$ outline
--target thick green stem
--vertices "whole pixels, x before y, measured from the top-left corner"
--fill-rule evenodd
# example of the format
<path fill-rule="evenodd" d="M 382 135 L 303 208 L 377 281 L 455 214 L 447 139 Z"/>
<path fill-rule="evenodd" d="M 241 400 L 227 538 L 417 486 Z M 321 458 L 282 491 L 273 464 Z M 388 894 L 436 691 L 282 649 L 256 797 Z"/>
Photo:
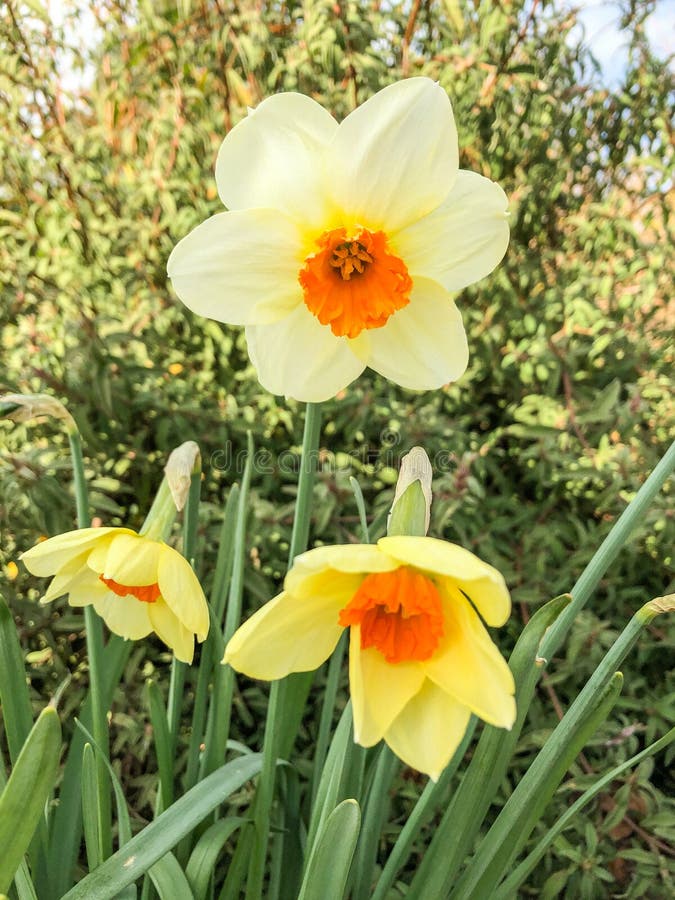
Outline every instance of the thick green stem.
<path fill-rule="evenodd" d="M 169 693 L 167 704 L 167 714 L 172 756 L 175 756 L 187 665 L 174 657 L 172 659 Z M 197 471 L 193 472 L 184 515 L 183 532 L 183 556 L 193 565 L 196 548 L 201 481 L 201 466 Z"/>
<path fill-rule="evenodd" d="M 102 668 L 103 640 L 102 624 L 92 605 L 84 606 L 84 614 L 90 681 L 90 691 L 92 706 L 92 720 L 94 737 L 103 754 L 109 756 L 109 743 L 106 706 L 103 696 L 103 672 Z M 96 768 L 97 778 L 99 856 L 103 861 L 112 854 L 111 807 L 110 787 L 104 759 L 97 754 Z M 89 509 L 88 494 L 80 434 L 74 429 L 69 431 L 69 435 L 75 490 L 78 527 L 83 528 L 89 527 L 91 523 Z"/>
<path fill-rule="evenodd" d="M 287 699 L 286 682 L 274 681 L 271 687 L 264 741 L 262 769 L 255 800 L 254 823 L 254 841 L 250 860 L 246 890 L 246 900 L 261 900 L 269 835 L 271 810 L 274 792 L 276 764 L 284 720 L 289 713 Z M 311 505 L 315 474 L 317 466 L 321 421 L 321 405 L 309 403 L 306 410 L 300 470 L 295 514 L 289 552 L 289 568 L 297 555 L 307 548 L 311 518 Z"/>

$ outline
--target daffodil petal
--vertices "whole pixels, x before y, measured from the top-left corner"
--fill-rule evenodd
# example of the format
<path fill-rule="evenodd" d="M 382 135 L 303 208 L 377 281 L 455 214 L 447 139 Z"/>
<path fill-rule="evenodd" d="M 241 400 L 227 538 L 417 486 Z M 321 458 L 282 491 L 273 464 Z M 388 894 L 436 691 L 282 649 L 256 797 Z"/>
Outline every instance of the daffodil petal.
<path fill-rule="evenodd" d="M 337 129 L 337 123 L 323 107 L 303 94 L 289 92 L 272 96 L 262 102 L 228 134 L 221 146 L 216 163 L 216 180 L 221 200 L 230 209 L 264 207 L 277 209 L 306 223 L 319 224 L 326 215 L 326 196 L 323 186 L 323 151 Z"/>
<path fill-rule="evenodd" d="M 446 93 L 438 84 L 426 78 L 410 78 L 384 88 L 351 113 L 340 125 L 327 151 L 326 171 L 330 173 L 330 185 L 333 196 L 351 224 L 358 223 L 372 229 L 382 229 L 390 233 L 412 223 L 440 205 L 449 193 L 458 171 L 458 139 L 451 106 Z"/>
<path fill-rule="evenodd" d="M 86 551 L 71 559 L 59 568 L 49 585 L 47 590 L 40 600 L 40 604 L 46 604 L 63 595 L 69 592 L 71 585 L 81 576 L 83 569 L 87 574 L 89 571 L 86 565 L 88 555 L 88 551 Z"/>
<path fill-rule="evenodd" d="M 192 663 L 194 652 L 194 632 L 183 624 L 165 602 L 159 601 L 147 605 L 148 616 L 153 629 L 161 640 L 172 650 L 177 659 L 188 664 Z"/>
<path fill-rule="evenodd" d="M 416 278 L 409 305 L 393 314 L 384 326 L 370 331 L 371 353 L 368 362 L 369 366 L 395 383 L 412 390 L 431 390 L 458 379 L 465 372 L 468 362 L 468 344 L 460 313 L 448 293 L 436 282 L 422 278 Z"/>
<path fill-rule="evenodd" d="M 72 559 L 99 542 L 105 543 L 105 538 L 115 534 L 135 534 L 130 529 L 107 527 L 105 528 L 87 528 L 71 531 L 51 538 L 38 544 L 29 550 L 21 554 L 20 558 L 32 574 L 39 576 L 47 576 L 52 575 Z"/>
<path fill-rule="evenodd" d="M 96 600 L 102 600 L 110 593 L 109 589 L 100 579 L 98 575 L 85 565 L 77 578 L 72 581 L 68 589 L 68 602 L 71 607 L 83 607 L 95 603 Z"/>
<path fill-rule="evenodd" d="M 337 618 L 342 606 L 331 596 L 316 595 L 309 598 L 299 598 L 284 592 L 257 611 L 234 634 L 226 647 L 223 661 L 245 675 L 270 681 L 284 677 L 292 672 L 309 672 L 319 667 L 333 652 L 342 632 Z"/>
<path fill-rule="evenodd" d="M 350 574 L 390 571 L 399 564 L 392 560 L 375 545 L 369 544 L 344 544 L 318 547 L 298 555 L 294 561 L 285 583 L 287 590 L 294 591 L 299 588 L 303 578 L 315 572 L 330 569 Z"/>
<path fill-rule="evenodd" d="M 144 603 L 131 596 L 118 596 L 111 592 L 107 592 L 105 596 L 94 598 L 94 609 L 104 620 L 110 631 L 126 639 L 135 640 L 141 639 L 153 631 L 147 608 L 149 604 Z"/>
<path fill-rule="evenodd" d="M 347 337 L 335 337 L 328 326 L 321 325 L 302 303 L 286 317 L 274 324 L 249 326 L 246 330 L 249 355 L 264 388 L 274 394 L 287 396 L 300 401 L 317 402 L 329 399 L 355 379 L 365 369 L 365 364 L 352 350 Z"/>
<path fill-rule="evenodd" d="M 446 541 L 428 537 L 406 536 L 392 536 L 379 539 L 378 545 L 384 552 L 405 564 L 414 566 L 434 574 L 446 576 L 457 584 L 469 597 L 487 624 L 491 626 L 502 626 L 507 620 L 512 609 L 509 593 L 501 573 L 464 548 Z"/>
<path fill-rule="evenodd" d="M 302 264 L 300 236 L 296 227 L 275 209 L 251 209 L 215 215 L 199 225 L 175 246 L 169 258 L 167 269 L 175 291 L 184 304 L 196 313 L 218 321 L 236 325 L 265 324 L 274 322 L 286 315 L 302 302 L 302 290 L 298 281 L 298 272 Z"/>
<path fill-rule="evenodd" d="M 88 566 L 105 577 L 125 586 L 144 586 L 157 583 L 158 564 L 163 545 L 160 543 L 135 534 L 122 534 L 114 537 L 106 548 L 94 548 L 88 559 Z"/>
<path fill-rule="evenodd" d="M 504 257 L 509 242 L 508 201 L 504 192 L 499 185 L 476 173 L 461 170 L 450 193 L 441 206 L 394 236 L 396 250 L 405 261 L 413 280 L 418 275 L 435 280 L 449 291 L 458 291 L 488 275 Z"/>
<path fill-rule="evenodd" d="M 380 740 L 407 703 L 420 689 L 425 679 L 424 669 L 416 662 L 388 663 L 376 648 L 361 648 L 361 628 L 357 625 L 351 627 L 349 665 L 350 693 L 353 710 L 354 736 L 355 741 L 365 747 L 372 746 Z"/>
<path fill-rule="evenodd" d="M 196 634 L 198 640 L 202 641 L 206 638 L 209 627 L 209 616 L 208 607 L 199 581 L 187 560 L 171 547 L 164 545 L 161 549 L 157 572 L 157 580 L 162 598 L 180 623 L 192 634 Z M 151 611 L 151 621 L 153 616 Z"/>
<path fill-rule="evenodd" d="M 385 733 L 384 738 L 391 750 L 408 765 L 430 776 L 436 782 L 464 736 L 470 717 L 470 711 L 427 679 L 417 694 L 410 700 Z"/>
<path fill-rule="evenodd" d="M 514 695 L 515 687 L 513 676 L 509 667 L 482 624 L 477 614 L 458 589 L 440 587 L 444 603 L 445 633 L 434 655 L 423 663 L 427 676 L 445 692 L 470 709 L 483 720 L 498 727 L 511 728 L 515 720 L 516 710 Z"/>

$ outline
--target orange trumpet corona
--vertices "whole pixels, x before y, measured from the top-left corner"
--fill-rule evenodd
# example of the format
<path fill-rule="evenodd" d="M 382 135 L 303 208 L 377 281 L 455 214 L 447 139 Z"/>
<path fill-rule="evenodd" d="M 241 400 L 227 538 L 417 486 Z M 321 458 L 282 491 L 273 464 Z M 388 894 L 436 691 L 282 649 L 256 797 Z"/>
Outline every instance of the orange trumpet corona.
<path fill-rule="evenodd" d="M 369 574 L 361 584 L 351 600 L 339 613 L 339 624 L 344 626 L 361 625 L 361 648 L 374 647 L 381 652 L 388 663 L 428 660 L 434 653 L 443 634 L 443 620 L 442 603 L 437 587 L 429 578 L 409 567 L 401 567 L 393 571 Z"/>
<path fill-rule="evenodd" d="M 307 257 L 298 277 L 303 290 L 305 304 L 323 325 L 329 325 L 334 335 L 355 338 L 365 329 L 378 328 L 384 325 L 391 315 L 408 304 L 413 283 L 405 264 L 399 257 L 389 252 L 386 235 L 383 231 L 372 232 L 362 227 L 349 236 L 345 227 L 326 231 L 317 241 L 318 250 Z"/>

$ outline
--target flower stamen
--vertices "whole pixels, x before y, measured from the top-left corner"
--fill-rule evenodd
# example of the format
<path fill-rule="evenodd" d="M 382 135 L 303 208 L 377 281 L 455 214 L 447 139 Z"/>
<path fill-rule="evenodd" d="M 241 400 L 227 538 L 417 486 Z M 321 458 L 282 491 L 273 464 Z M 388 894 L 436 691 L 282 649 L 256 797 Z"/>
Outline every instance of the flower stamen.
<path fill-rule="evenodd" d="M 404 261 L 390 251 L 385 233 L 381 231 L 373 232 L 362 227 L 348 236 L 346 228 L 338 228 L 323 233 L 316 242 L 318 250 L 307 257 L 298 275 L 303 291 L 305 304 L 323 325 L 329 325 L 334 335 L 355 338 L 365 329 L 382 327 L 395 312 L 408 304 L 413 284 Z"/>
<path fill-rule="evenodd" d="M 329 263 L 332 267 L 340 270 L 340 274 L 343 280 L 348 281 L 353 273 L 363 274 L 365 270 L 366 264 L 373 263 L 374 259 L 367 251 L 365 247 L 358 241 L 347 241 L 336 246 Z"/>

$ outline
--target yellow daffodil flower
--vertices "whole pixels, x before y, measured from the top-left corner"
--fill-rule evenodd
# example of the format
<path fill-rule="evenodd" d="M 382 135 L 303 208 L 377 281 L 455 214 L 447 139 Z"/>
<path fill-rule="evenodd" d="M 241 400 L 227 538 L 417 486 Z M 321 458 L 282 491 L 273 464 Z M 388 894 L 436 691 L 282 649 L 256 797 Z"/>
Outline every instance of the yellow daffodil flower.
<path fill-rule="evenodd" d="M 350 627 L 349 673 L 355 740 L 368 748 L 383 738 L 395 754 L 407 764 L 437 779 L 463 737 L 472 712 L 494 726 L 510 729 L 515 721 L 514 683 L 511 671 L 493 643 L 480 617 L 490 626 L 503 625 L 510 612 L 510 596 L 499 572 L 459 546 L 427 536 L 388 536 L 373 545 L 349 545 L 318 548 L 298 556 L 284 583 L 284 592 L 255 613 L 229 641 L 223 661 L 251 677 L 269 680 L 318 667 L 333 651 L 344 627 Z"/>
<path fill-rule="evenodd" d="M 21 558 L 31 573 L 40 576 L 55 576 L 41 601 L 46 604 L 67 592 L 71 606 L 80 607 L 92 604 L 112 632 L 126 639 L 141 639 L 154 631 L 182 662 L 192 663 L 195 635 L 199 641 L 205 640 L 209 626 L 209 612 L 201 586 L 189 563 L 175 550 L 164 543 L 144 537 L 129 529 L 113 527 L 80 529 L 50 538 L 22 554 Z"/>
<path fill-rule="evenodd" d="M 387 86 L 339 123 L 309 96 L 287 92 L 267 98 L 227 135 L 217 156 L 216 179 L 220 198 L 229 210 L 205 221 L 174 247 L 167 269 L 177 294 L 191 310 L 218 321 L 245 326 L 249 354 L 264 388 L 303 401 L 322 401 L 338 393 L 368 366 L 405 388 L 431 390 L 460 377 L 468 364 L 468 348 L 462 320 L 449 292 L 456 292 L 490 273 L 503 257 L 508 243 L 507 200 L 500 186 L 474 172 L 460 170 L 457 133 L 448 96 L 438 84 L 421 76 Z"/>

